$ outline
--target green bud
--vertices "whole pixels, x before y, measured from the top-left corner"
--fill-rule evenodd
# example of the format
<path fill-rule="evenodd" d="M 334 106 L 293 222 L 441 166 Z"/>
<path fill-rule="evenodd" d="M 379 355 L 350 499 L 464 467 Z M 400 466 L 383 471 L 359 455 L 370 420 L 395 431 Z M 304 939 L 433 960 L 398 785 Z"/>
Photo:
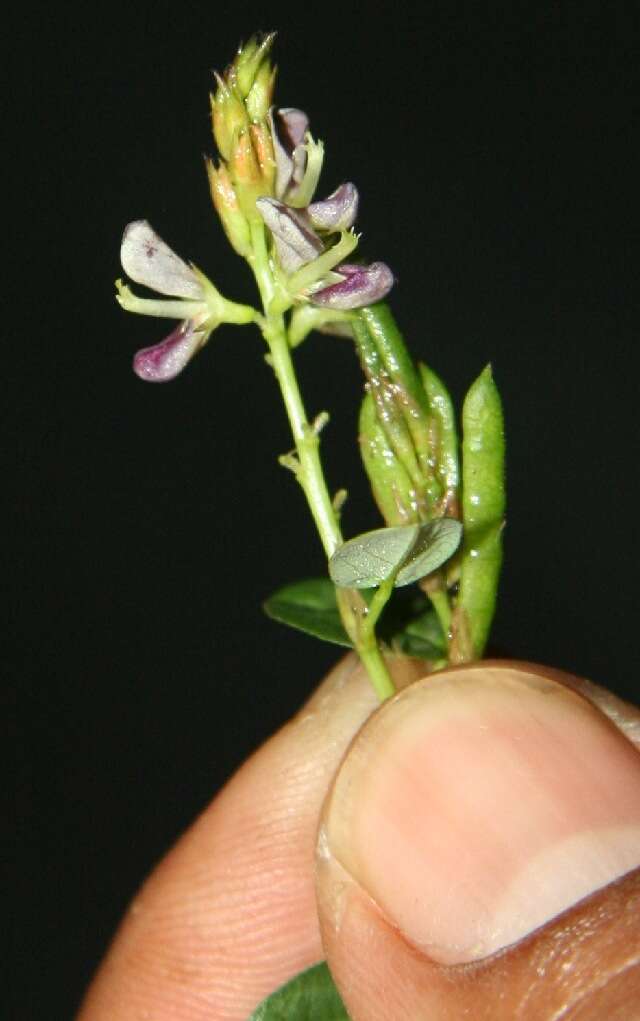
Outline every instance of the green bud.
<path fill-rule="evenodd" d="M 257 36 L 253 36 L 246 45 L 240 47 L 228 75 L 242 99 L 246 99 L 250 92 L 262 68 L 267 65 L 269 78 L 271 71 L 268 55 L 275 38 L 275 32 L 267 34 L 261 41 Z"/>
<path fill-rule="evenodd" d="M 224 79 L 217 75 L 218 88 L 215 94 L 210 96 L 213 134 L 221 156 L 227 161 L 231 156 L 234 138 L 241 129 L 248 126 L 249 120 L 244 104 L 235 92 Z"/>
<path fill-rule="evenodd" d="M 359 420 L 359 441 L 362 460 L 369 480 L 375 501 L 386 524 L 392 526 L 418 523 L 421 519 L 418 509 L 415 489 L 407 472 L 390 443 L 384 430 L 379 421 L 375 403 L 371 393 L 367 393 L 362 402 Z"/>
<path fill-rule="evenodd" d="M 265 61 L 261 66 L 257 74 L 246 99 L 246 107 L 249 117 L 255 122 L 263 121 L 267 118 L 272 102 L 276 73 L 276 68 L 271 68 L 269 61 Z"/>

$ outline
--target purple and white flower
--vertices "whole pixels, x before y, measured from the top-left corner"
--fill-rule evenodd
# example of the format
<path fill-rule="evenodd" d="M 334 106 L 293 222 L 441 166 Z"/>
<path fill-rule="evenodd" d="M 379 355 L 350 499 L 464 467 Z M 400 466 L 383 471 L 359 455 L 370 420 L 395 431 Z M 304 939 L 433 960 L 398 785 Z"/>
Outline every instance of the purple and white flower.
<path fill-rule="evenodd" d="M 264 197 L 257 200 L 256 205 L 273 238 L 274 246 L 280 267 L 287 278 L 286 284 L 293 299 L 298 301 L 305 300 L 322 307 L 343 311 L 357 308 L 382 300 L 393 286 L 393 274 L 387 265 L 378 261 L 367 267 L 342 262 L 357 246 L 357 236 L 343 228 L 328 227 L 332 231 L 340 229 L 341 237 L 337 244 L 327 249 L 314 228 L 311 207 L 305 210 L 294 209 L 279 200 Z M 346 184 L 337 189 L 324 203 L 316 203 L 315 219 L 327 224 L 352 222 L 357 206 L 357 193 L 354 185 Z"/>
<path fill-rule="evenodd" d="M 253 309 L 227 301 L 201 272 L 181 259 L 156 233 L 147 221 L 139 220 L 128 224 L 123 236 L 120 255 L 123 269 L 132 280 L 168 297 L 164 298 L 140 298 L 118 279 L 116 299 L 125 310 L 145 315 L 180 320 L 179 325 L 159 343 L 138 351 L 133 360 L 134 371 L 143 381 L 164 382 L 174 378 L 207 341 L 211 332 L 223 321 L 240 323 L 253 321 Z"/>

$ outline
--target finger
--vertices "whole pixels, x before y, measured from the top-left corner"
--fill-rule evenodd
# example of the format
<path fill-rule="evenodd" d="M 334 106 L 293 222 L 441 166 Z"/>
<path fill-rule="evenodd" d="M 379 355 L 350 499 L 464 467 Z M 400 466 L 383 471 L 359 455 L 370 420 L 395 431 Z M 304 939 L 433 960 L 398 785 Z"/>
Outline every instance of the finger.
<path fill-rule="evenodd" d="M 640 999 L 640 873 L 632 872 L 640 863 L 640 752 L 611 721 L 573 688 L 558 682 L 559 673 L 525 665 L 492 663 L 447 671 L 413 685 L 380 708 L 358 733 L 338 773 L 324 810 L 318 841 L 317 890 L 325 952 L 353 1021 L 399 1018 L 441 1021 L 463 1017 L 543 1021 L 560 1018 L 633 1018 Z M 625 1014 L 614 1013 L 616 1003 L 624 1003 Z"/>
<path fill-rule="evenodd" d="M 205 1021 L 243 1021 L 269 992 L 322 957 L 313 883 L 314 848 L 319 812 L 328 784 L 350 739 L 378 702 L 354 656 L 349 656 L 333 671 L 300 713 L 266 744 L 240 770 L 153 873 L 135 899 L 87 995 L 78 1021 Z M 415 663 L 397 661 L 396 670 L 400 684 L 419 675 L 422 669 Z"/>

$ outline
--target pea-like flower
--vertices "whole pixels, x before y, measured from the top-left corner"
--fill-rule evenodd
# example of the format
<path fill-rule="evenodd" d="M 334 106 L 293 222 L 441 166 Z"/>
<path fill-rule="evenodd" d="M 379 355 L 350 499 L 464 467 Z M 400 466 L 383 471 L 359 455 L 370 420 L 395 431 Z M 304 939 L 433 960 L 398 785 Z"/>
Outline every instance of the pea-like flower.
<path fill-rule="evenodd" d="M 118 279 L 116 299 L 124 310 L 145 315 L 180 320 L 179 325 L 161 342 L 136 352 L 133 362 L 134 371 L 141 379 L 153 382 L 165 382 L 175 377 L 207 341 L 212 331 L 222 322 L 245 323 L 253 321 L 255 314 L 253 309 L 229 301 L 222 296 L 207 277 L 194 266 L 186 263 L 159 237 L 147 221 L 139 220 L 129 224 L 124 232 L 120 256 L 123 269 L 132 280 L 167 297 L 159 298 L 140 298 Z"/>
<path fill-rule="evenodd" d="M 273 238 L 274 247 L 280 267 L 286 276 L 286 288 L 294 301 L 305 301 L 329 309 L 344 311 L 358 308 L 382 300 L 393 286 L 394 278 L 388 266 L 381 262 L 361 266 L 343 262 L 357 246 L 357 235 L 344 228 L 352 223 L 357 207 L 357 192 L 354 185 L 348 183 L 341 186 L 327 199 L 309 206 L 306 210 L 294 209 L 279 200 L 265 197 L 258 199 L 256 205 Z M 340 240 L 328 249 L 314 227 L 324 224 L 325 232 L 341 232 Z"/>

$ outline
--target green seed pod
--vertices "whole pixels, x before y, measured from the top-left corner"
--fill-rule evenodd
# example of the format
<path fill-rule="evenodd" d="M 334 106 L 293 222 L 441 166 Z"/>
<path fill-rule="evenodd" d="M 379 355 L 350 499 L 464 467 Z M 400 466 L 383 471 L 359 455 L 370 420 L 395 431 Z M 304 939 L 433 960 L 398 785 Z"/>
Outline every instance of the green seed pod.
<path fill-rule="evenodd" d="M 362 459 L 376 503 L 387 525 L 400 525 L 417 523 L 420 519 L 417 507 L 416 491 L 406 470 L 399 460 L 379 422 L 374 401 L 371 393 L 367 393 L 362 402 L 359 420 L 359 440 Z"/>
<path fill-rule="evenodd" d="M 429 517 L 433 515 L 443 494 L 441 485 L 434 471 L 434 459 L 430 436 L 430 413 L 429 404 L 419 375 L 409 355 L 401 333 L 387 304 L 382 301 L 360 310 L 359 316 L 366 326 L 384 369 L 395 391 L 395 401 L 402 414 L 406 428 L 410 435 L 423 480 L 423 486 L 429 505 Z"/>
<path fill-rule="evenodd" d="M 430 447 L 435 463 L 434 467 L 443 492 L 443 513 L 455 517 L 459 516 L 458 490 L 459 486 L 459 462 L 457 429 L 455 412 L 451 398 L 444 384 L 434 371 L 424 364 L 420 362 L 418 366 L 421 379 L 428 402 L 430 414 Z"/>
<path fill-rule="evenodd" d="M 406 406 L 402 397 L 404 393 L 400 384 L 393 382 L 383 363 L 380 353 L 366 322 L 361 315 L 356 315 L 351 323 L 357 349 L 366 378 L 380 427 L 384 430 L 390 448 L 411 481 L 420 520 L 428 519 L 432 496 L 429 485 L 429 479 L 425 477 L 405 414 Z"/>
<path fill-rule="evenodd" d="M 501 535 L 504 523 L 505 499 L 504 467 L 505 461 L 504 423 L 501 401 L 489 364 L 469 389 L 463 405 L 462 418 L 463 431 L 462 450 L 462 517 L 464 528 L 464 542 L 460 567 L 460 585 L 453 624 L 452 659 L 479 658 L 483 653 L 494 613 L 502 556 Z"/>

